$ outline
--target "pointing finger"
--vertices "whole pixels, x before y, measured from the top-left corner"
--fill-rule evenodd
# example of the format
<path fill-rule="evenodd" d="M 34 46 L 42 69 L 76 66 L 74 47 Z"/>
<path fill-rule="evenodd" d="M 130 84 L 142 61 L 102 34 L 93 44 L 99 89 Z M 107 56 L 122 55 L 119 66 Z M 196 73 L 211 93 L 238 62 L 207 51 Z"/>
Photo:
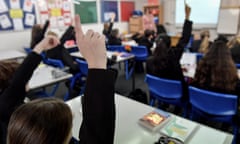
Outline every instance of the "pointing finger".
<path fill-rule="evenodd" d="M 76 36 L 80 36 L 80 37 L 84 35 L 82 29 L 82 27 L 80 17 L 79 15 L 75 15 L 75 28 Z"/>

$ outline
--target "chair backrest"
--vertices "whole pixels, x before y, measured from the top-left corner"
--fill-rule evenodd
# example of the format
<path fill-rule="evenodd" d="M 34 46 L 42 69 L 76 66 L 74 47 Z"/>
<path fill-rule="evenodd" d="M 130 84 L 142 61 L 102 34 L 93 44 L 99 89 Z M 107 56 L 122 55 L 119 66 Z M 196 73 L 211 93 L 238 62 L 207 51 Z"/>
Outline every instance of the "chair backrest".
<path fill-rule="evenodd" d="M 88 65 L 86 61 L 78 59 L 76 59 L 77 64 L 78 63 L 80 70 L 80 71 L 83 75 L 87 76 L 88 72 Z"/>
<path fill-rule="evenodd" d="M 148 74 L 147 73 L 145 81 L 148 85 L 150 93 L 152 93 L 164 98 L 173 99 L 178 99 L 182 97 L 182 86 L 181 81 L 165 79 L 161 78 Z"/>
<path fill-rule="evenodd" d="M 202 53 L 196 53 L 196 58 L 198 63 L 203 57 L 205 55 Z"/>
<path fill-rule="evenodd" d="M 146 47 L 147 46 L 131 46 L 131 52 L 129 52 L 135 55 L 135 59 L 138 60 L 145 61 L 147 59 L 148 55 L 148 51 Z"/>
<path fill-rule="evenodd" d="M 24 51 L 28 54 L 32 52 L 32 49 L 29 47 L 24 47 Z"/>
<path fill-rule="evenodd" d="M 120 45 L 107 45 L 107 50 L 110 51 L 124 52 L 125 50 L 124 46 Z"/>
<path fill-rule="evenodd" d="M 208 114 L 214 115 L 225 116 L 235 115 L 237 113 L 238 101 L 237 95 L 220 93 L 210 91 L 201 89 L 194 87 L 190 86 L 189 89 L 189 93 L 190 101 L 191 105 L 200 110 Z"/>
<path fill-rule="evenodd" d="M 56 67 L 62 69 L 65 67 L 61 60 L 56 59 L 46 58 L 47 59 L 43 59 L 43 62 L 48 65 L 50 65 L 54 67 Z"/>
<path fill-rule="evenodd" d="M 238 64 L 235 64 L 238 70 L 239 68 L 240 70 L 240 63 L 236 63 Z"/>

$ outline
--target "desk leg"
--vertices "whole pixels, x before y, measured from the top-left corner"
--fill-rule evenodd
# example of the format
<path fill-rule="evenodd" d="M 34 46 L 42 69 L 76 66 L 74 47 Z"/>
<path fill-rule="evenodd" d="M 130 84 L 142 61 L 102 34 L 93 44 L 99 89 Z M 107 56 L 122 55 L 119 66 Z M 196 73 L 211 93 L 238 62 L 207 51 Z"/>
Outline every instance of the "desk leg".
<path fill-rule="evenodd" d="M 136 63 L 134 59 L 133 63 L 133 67 L 132 78 L 132 91 L 136 90 L 135 89 L 135 63 Z"/>

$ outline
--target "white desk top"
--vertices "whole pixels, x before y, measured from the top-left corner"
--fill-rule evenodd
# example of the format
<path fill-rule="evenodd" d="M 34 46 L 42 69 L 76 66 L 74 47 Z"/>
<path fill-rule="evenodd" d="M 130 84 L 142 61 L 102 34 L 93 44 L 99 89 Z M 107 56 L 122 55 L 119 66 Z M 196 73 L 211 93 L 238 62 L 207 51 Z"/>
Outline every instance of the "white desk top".
<path fill-rule="evenodd" d="M 0 60 L 4 60 L 13 59 L 23 58 L 27 56 L 26 55 L 24 52 L 22 52 L 15 50 L 5 50 L 7 51 L 3 50 L 1 51 L 0 52 Z"/>
<path fill-rule="evenodd" d="M 138 121 L 142 116 L 151 111 L 155 108 L 137 102 L 116 94 L 115 96 L 116 110 L 116 122 L 115 137 L 114 144 L 152 144 L 158 140 L 161 135 L 158 133 L 152 133 L 139 125 Z M 231 144 L 233 137 L 232 135 L 209 127 L 198 124 L 201 126 L 199 128 L 192 136 L 188 141 L 187 144 L 215 144 L 217 139 L 219 144 Z M 74 116 L 73 123 L 73 127 L 72 131 L 73 133 L 73 137 L 78 138 L 79 129 L 82 121 L 81 101 L 80 97 L 78 97 L 66 102 L 71 108 Z"/>
<path fill-rule="evenodd" d="M 112 55 L 117 55 L 117 57 L 116 62 L 120 62 L 134 58 L 134 55 L 129 54 L 129 56 L 124 57 L 120 55 L 124 55 L 124 53 L 113 52 L 111 51 L 107 51 L 107 57 L 111 59 L 112 57 Z M 82 58 L 83 58 L 83 57 L 79 51 L 77 52 L 70 53 L 70 55 L 75 57 Z"/>
<path fill-rule="evenodd" d="M 133 40 L 129 40 L 131 41 L 122 41 L 122 45 L 136 46 L 138 46 L 138 44 Z"/>
<path fill-rule="evenodd" d="M 31 90 L 39 88 L 56 83 L 62 81 L 66 80 L 72 77 L 72 74 L 67 73 L 60 70 L 56 68 L 42 64 L 40 64 L 38 68 L 34 71 L 33 75 L 29 81 L 29 89 Z M 61 76 L 60 76 L 56 78 L 53 76 L 52 71 L 54 71 L 61 72 Z"/>

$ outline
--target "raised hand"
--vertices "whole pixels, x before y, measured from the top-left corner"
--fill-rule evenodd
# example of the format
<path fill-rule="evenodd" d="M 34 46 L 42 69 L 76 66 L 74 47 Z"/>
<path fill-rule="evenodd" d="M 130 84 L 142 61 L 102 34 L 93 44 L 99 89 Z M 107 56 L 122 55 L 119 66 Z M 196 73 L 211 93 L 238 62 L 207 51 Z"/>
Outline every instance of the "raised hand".
<path fill-rule="evenodd" d="M 77 44 L 80 52 L 86 60 L 88 64 L 88 68 L 91 69 L 91 68 L 102 69 L 106 69 L 107 57 L 106 53 L 105 40 L 105 36 L 98 34 L 100 33 L 95 32 L 92 30 L 88 30 L 86 34 L 83 33 L 80 18 L 77 14 L 75 17 L 75 28 L 76 36 L 75 34 Z"/>
<path fill-rule="evenodd" d="M 188 20 L 190 16 L 191 11 L 191 7 L 187 4 L 185 2 L 185 18 Z"/>
<path fill-rule="evenodd" d="M 56 47 L 59 43 L 60 45 L 60 42 L 58 38 L 55 36 L 49 35 L 47 36 L 34 47 L 33 51 L 34 51 L 39 54 L 43 51 Z"/>

